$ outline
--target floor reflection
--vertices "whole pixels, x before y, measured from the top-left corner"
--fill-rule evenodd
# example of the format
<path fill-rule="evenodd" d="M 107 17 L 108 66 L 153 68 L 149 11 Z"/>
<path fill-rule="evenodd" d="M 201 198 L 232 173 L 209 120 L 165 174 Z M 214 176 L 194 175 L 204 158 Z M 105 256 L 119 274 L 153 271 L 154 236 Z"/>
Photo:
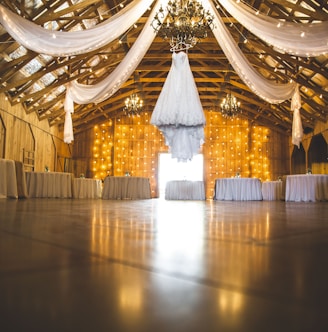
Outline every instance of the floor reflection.
<path fill-rule="evenodd" d="M 0 293 L 1 331 L 16 331 L 154 331 L 243 331 L 326 331 L 327 285 L 328 274 L 326 260 L 328 253 L 327 203 L 244 202 L 180 201 L 151 200 L 143 201 L 64 200 L 58 199 L 30 199 L 22 201 L 0 201 Z"/>
<path fill-rule="evenodd" d="M 171 202 L 167 203 L 164 201 L 158 205 L 158 209 L 154 218 L 156 226 L 156 237 L 154 245 L 155 252 L 153 258 L 153 264 L 167 270 L 175 270 L 177 273 L 198 274 L 202 275 L 204 270 L 204 224 L 204 204 L 198 204 L 198 202 L 184 202 L 184 204 L 175 204 Z"/>

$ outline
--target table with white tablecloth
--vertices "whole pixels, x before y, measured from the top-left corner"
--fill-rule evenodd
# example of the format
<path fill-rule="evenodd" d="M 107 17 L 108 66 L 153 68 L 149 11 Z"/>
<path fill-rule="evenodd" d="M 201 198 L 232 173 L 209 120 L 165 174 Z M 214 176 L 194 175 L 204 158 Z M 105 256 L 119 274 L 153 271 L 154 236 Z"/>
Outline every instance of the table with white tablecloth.
<path fill-rule="evenodd" d="M 73 181 L 73 198 L 80 198 L 78 199 L 90 198 L 92 199 L 101 198 L 102 192 L 102 181 L 98 179 L 82 178 L 74 178 Z"/>
<path fill-rule="evenodd" d="M 291 201 L 301 202 L 328 201 L 328 175 L 324 174 L 299 174 L 297 175 L 288 175 L 286 178 L 286 186 L 285 201 Z"/>
<path fill-rule="evenodd" d="M 28 196 L 26 185 L 26 181 L 23 163 L 19 161 L 4 159 L 0 158 L 0 198 L 27 198 Z"/>
<path fill-rule="evenodd" d="M 165 199 L 170 200 L 205 200 L 205 187 L 203 181 L 190 181 L 184 180 L 180 181 L 171 181 L 167 182 L 165 189 Z"/>
<path fill-rule="evenodd" d="M 149 178 L 140 177 L 124 176 L 115 176 L 111 177 L 106 177 L 104 181 L 102 194 L 102 198 L 105 199 L 151 199 L 151 194 L 150 183 Z"/>
<path fill-rule="evenodd" d="M 74 177 L 72 173 L 56 172 L 26 172 L 26 180 L 29 197 L 41 198 L 72 198 L 72 182 Z"/>
<path fill-rule="evenodd" d="M 223 178 L 219 179 L 216 179 L 214 193 L 214 200 L 234 200 L 238 201 L 257 200 L 262 200 L 262 192 L 261 181 L 256 178 Z"/>
<path fill-rule="evenodd" d="M 0 159 L 0 198 L 16 198 L 18 197 L 17 182 L 16 172 L 15 168 L 15 164 L 14 160 Z"/>
<path fill-rule="evenodd" d="M 283 196 L 282 192 L 283 188 L 283 182 L 281 181 L 266 181 L 262 183 L 262 192 L 263 200 L 281 200 Z"/>

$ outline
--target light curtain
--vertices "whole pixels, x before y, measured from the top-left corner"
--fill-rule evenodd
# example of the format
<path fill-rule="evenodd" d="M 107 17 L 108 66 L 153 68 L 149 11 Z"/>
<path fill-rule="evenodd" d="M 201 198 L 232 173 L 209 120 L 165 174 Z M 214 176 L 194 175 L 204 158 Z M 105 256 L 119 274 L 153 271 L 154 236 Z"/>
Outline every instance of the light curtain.
<path fill-rule="evenodd" d="M 328 52 L 328 21 L 309 24 L 304 24 L 282 21 L 257 12 L 241 2 L 236 3 L 234 0 L 218 0 L 221 5 L 240 23 L 253 34 L 282 52 L 299 56 L 317 56 Z"/>
<path fill-rule="evenodd" d="M 109 19 L 99 24 L 92 28 L 86 30 L 66 32 L 64 31 L 54 31 L 46 29 L 34 23 L 27 20 L 6 8 L 0 5 L 0 22 L 11 36 L 18 42 L 25 47 L 36 52 L 53 56 L 67 56 L 90 52 L 99 48 L 113 41 L 126 31 L 138 20 L 155 0 L 135 0 Z"/>

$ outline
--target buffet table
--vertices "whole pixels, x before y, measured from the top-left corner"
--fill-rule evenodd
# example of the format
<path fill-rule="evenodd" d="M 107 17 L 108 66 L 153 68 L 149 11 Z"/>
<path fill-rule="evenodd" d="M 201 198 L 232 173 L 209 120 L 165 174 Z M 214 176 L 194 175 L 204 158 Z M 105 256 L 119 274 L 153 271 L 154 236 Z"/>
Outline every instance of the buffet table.
<path fill-rule="evenodd" d="M 86 198 L 96 199 L 97 198 L 101 198 L 102 190 L 102 182 L 101 180 L 86 178 L 74 178 L 73 181 L 73 198 L 83 199 Z"/>
<path fill-rule="evenodd" d="M 72 198 L 72 187 L 73 175 L 72 173 L 54 172 L 26 172 L 26 180 L 29 197 L 33 197 L 37 198 L 41 197 L 50 198 Z"/>
<path fill-rule="evenodd" d="M 139 177 L 121 176 L 123 177 L 106 177 L 104 181 L 103 187 L 102 198 L 105 199 L 151 199 L 151 192 L 149 178 Z"/>
<path fill-rule="evenodd" d="M 286 178 L 286 189 L 285 200 L 288 201 L 302 202 L 317 201 L 323 201 L 328 200 L 328 175 L 324 174 L 301 174 L 297 175 L 288 175 Z"/>
<path fill-rule="evenodd" d="M 203 181 L 188 181 L 185 180 L 181 181 L 171 181 L 167 182 L 165 189 L 165 199 L 170 200 L 205 200 L 205 187 Z"/>
<path fill-rule="evenodd" d="M 262 192 L 263 200 L 281 200 L 283 197 L 282 191 L 283 189 L 283 182 L 281 181 L 266 181 L 262 183 Z"/>
<path fill-rule="evenodd" d="M 214 191 L 214 200 L 236 200 L 240 201 L 255 200 L 262 200 L 262 194 L 261 181 L 256 178 L 224 178 L 220 179 L 216 179 Z"/>
<path fill-rule="evenodd" d="M 0 159 L 0 198 L 16 198 L 18 197 L 17 182 L 16 172 L 15 168 L 15 164 L 14 160 Z"/>

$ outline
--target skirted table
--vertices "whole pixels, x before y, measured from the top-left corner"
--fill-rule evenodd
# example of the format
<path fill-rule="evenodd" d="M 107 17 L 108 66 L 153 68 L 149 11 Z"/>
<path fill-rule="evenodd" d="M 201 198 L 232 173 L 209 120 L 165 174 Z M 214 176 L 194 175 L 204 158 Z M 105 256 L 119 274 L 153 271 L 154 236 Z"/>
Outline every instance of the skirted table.
<path fill-rule="evenodd" d="M 215 192 L 214 196 L 214 200 L 231 200 L 233 201 L 262 200 L 262 190 L 261 181 L 256 178 L 224 178 L 220 179 L 216 179 L 214 191 Z"/>
<path fill-rule="evenodd" d="M 23 167 L 23 163 L 18 161 L 3 159 L 0 158 L 0 198 L 25 198 L 28 196 L 26 184 L 25 173 Z"/>
<path fill-rule="evenodd" d="M 300 174 L 298 175 L 287 175 L 286 180 L 286 187 L 285 200 L 288 201 L 303 202 L 328 201 L 328 175 L 324 174 Z"/>
<path fill-rule="evenodd" d="M 122 176 L 115 176 L 113 177 L 106 177 L 104 181 L 102 195 L 102 199 L 129 199 L 133 200 L 140 199 L 151 199 L 151 192 L 149 178 L 140 177 Z"/>
<path fill-rule="evenodd" d="M 72 173 L 56 172 L 26 172 L 26 180 L 29 197 L 40 198 L 72 198 L 72 182 L 74 177 Z"/>
<path fill-rule="evenodd" d="M 83 199 L 86 198 L 96 199 L 97 198 L 101 198 L 102 192 L 102 181 L 97 179 L 83 178 L 74 178 L 73 181 L 73 198 Z"/>
<path fill-rule="evenodd" d="M 165 199 L 170 200 L 205 200 L 205 189 L 203 181 L 191 181 L 184 180 L 180 181 L 171 181 L 167 182 L 165 189 Z"/>
<path fill-rule="evenodd" d="M 282 193 L 283 187 L 283 182 L 281 181 L 266 181 L 262 183 L 262 192 L 263 200 L 282 200 L 283 198 L 283 191 Z"/>

